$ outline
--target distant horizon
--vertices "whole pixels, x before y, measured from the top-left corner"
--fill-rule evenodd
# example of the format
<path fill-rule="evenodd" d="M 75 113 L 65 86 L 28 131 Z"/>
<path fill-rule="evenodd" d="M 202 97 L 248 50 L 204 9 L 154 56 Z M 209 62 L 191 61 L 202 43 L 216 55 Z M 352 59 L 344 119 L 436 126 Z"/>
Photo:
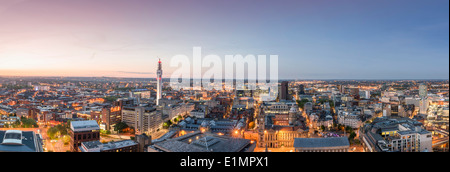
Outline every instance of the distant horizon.
<path fill-rule="evenodd" d="M 288 80 L 290 81 L 294 80 L 303 81 L 328 81 L 332 80 L 345 81 L 357 81 L 361 80 L 370 81 L 388 81 L 392 80 L 403 81 L 434 81 L 439 80 L 443 81 L 447 81 L 450 80 L 449 78 L 442 79 L 438 78 L 432 79 L 299 79 L 285 78 L 281 78 L 283 79 L 279 79 L 279 81 L 284 81 Z M 0 75 L 0 78 L 52 78 L 102 78 L 123 79 L 152 79 L 156 80 L 156 76 L 155 78 L 151 77 L 113 77 L 107 76 L 109 77 L 103 76 L 10 76 Z M 168 80 L 172 78 L 163 77 L 162 80 Z M 191 80 L 200 80 L 202 79 L 198 79 L 190 78 Z M 246 80 L 256 80 L 254 79 L 243 79 Z M 231 79 L 223 79 L 226 80 L 233 80 Z"/>
<path fill-rule="evenodd" d="M 192 63 L 193 47 L 202 47 L 202 57 L 212 54 L 222 58 L 226 55 L 279 55 L 279 78 L 298 78 L 315 79 L 338 78 L 372 79 L 421 78 L 449 78 L 449 0 L 426 1 L 420 0 L 360 0 L 356 1 L 346 0 L 339 1 L 331 0 L 314 1 L 310 0 L 260 0 L 256 3 L 251 0 L 88 0 L 65 1 L 44 0 L 0 0 L 0 71 L 0 75 L 13 76 L 96 76 L 137 78 L 156 77 L 157 61 L 161 57 L 165 77 L 177 69 L 169 65 L 175 55 L 186 55 Z"/>

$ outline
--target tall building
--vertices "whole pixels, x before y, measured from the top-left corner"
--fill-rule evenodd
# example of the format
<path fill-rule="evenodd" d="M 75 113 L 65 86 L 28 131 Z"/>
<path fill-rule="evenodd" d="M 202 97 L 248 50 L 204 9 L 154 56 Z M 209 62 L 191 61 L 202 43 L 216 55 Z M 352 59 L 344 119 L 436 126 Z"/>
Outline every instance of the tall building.
<path fill-rule="evenodd" d="M 428 86 L 424 83 L 423 83 L 419 85 L 419 95 L 421 99 L 426 99 L 426 98 L 428 94 Z"/>
<path fill-rule="evenodd" d="M 428 105 L 429 105 L 428 102 L 427 98 L 428 94 L 428 88 L 427 84 L 423 83 L 422 82 L 419 86 L 419 96 L 421 100 L 420 101 L 420 107 L 419 105 L 420 110 L 420 114 L 425 114 L 427 113 Z"/>
<path fill-rule="evenodd" d="M 157 78 L 157 96 L 156 101 L 157 103 L 155 104 L 159 105 L 159 102 L 162 97 L 162 74 L 163 74 L 161 61 L 160 59 L 158 63 Z"/>
<path fill-rule="evenodd" d="M 288 90 L 289 86 L 289 82 L 285 81 L 281 83 L 281 85 L 279 94 L 279 98 L 280 102 L 282 100 L 287 100 L 289 99 L 288 95 L 289 97 Z"/>
<path fill-rule="evenodd" d="M 304 95 L 305 93 L 305 86 L 303 84 L 299 86 L 299 94 Z"/>
<path fill-rule="evenodd" d="M 155 132 L 162 127 L 163 122 L 162 119 L 162 114 L 156 110 L 156 108 L 134 107 L 124 107 L 122 110 L 122 121 L 128 125 L 129 126 L 135 128 L 136 132 L 136 133 L 141 134 L 145 133 L 150 134 Z"/>

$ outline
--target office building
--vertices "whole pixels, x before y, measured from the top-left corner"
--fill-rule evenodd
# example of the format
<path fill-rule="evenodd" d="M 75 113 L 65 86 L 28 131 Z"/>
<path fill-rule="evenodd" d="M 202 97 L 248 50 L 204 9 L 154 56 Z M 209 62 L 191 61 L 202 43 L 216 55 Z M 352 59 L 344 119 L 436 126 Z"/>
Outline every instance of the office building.
<path fill-rule="evenodd" d="M 70 146 L 70 150 L 76 152 L 78 152 L 82 142 L 95 141 L 99 141 L 100 139 L 100 128 L 97 122 L 93 120 L 89 120 L 91 121 L 71 121 L 70 126 L 69 134 L 71 137 Z"/>
<path fill-rule="evenodd" d="M 419 85 L 419 97 L 422 99 L 426 99 L 428 94 L 428 88 L 427 84 L 423 83 Z"/>
<path fill-rule="evenodd" d="M 397 117 L 383 117 L 381 118 L 376 118 L 372 123 L 366 124 L 360 128 L 359 136 L 362 143 L 366 152 L 432 152 L 432 133 L 428 131 L 423 128 L 423 124 L 419 122 L 409 118 Z"/>
<path fill-rule="evenodd" d="M 289 100 L 289 91 L 288 93 L 289 89 L 288 91 L 289 87 L 289 82 L 285 81 L 281 83 L 281 85 L 279 95 L 279 100 L 281 101 L 285 100 Z"/>
<path fill-rule="evenodd" d="M 122 121 L 128 125 L 130 127 L 131 127 L 135 128 L 136 132 L 136 134 L 141 134 L 145 133 L 149 135 L 157 131 L 162 127 L 163 121 L 162 117 L 162 113 L 155 108 L 137 107 L 124 107 L 122 110 Z"/>

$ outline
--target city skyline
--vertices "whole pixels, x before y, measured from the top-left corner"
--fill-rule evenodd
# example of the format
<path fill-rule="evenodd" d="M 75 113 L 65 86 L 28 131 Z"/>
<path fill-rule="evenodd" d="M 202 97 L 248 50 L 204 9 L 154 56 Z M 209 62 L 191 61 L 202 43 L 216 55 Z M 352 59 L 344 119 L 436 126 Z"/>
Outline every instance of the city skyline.
<path fill-rule="evenodd" d="M 60 2 L 49 0 L 5 0 L 0 3 L 0 21 L 4 27 L 0 27 L 0 76 L 124 77 L 129 78 L 156 78 L 157 60 L 162 57 L 165 71 L 163 78 L 168 78 L 175 69 L 169 66 L 171 57 L 180 54 L 185 54 L 192 58 L 192 47 L 203 46 L 203 55 L 216 54 L 222 57 L 230 54 L 279 55 L 279 79 L 412 79 L 449 79 L 448 11 L 448 1 L 367 1 L 294 1 L 286 0 L 282 2 L 260 1 L 256 4 L 251 1 L 206 1 L 200 0 L 180 1 L 131 1 L 109 0 Z"/>

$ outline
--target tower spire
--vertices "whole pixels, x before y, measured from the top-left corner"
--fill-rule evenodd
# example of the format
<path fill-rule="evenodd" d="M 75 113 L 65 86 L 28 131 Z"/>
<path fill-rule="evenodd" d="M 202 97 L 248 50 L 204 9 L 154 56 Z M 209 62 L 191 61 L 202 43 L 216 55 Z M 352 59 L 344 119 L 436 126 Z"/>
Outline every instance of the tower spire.
<path fill-rule="evenodd" d="M 157 79 L 157 92 L 156 105 L 160 105 L 160 102 L 159 104 L 161 97 L 162 99 L 162 73 L 163 75 L 162 67 L 162 63 L 160 57 L 158 62 Z"/>

